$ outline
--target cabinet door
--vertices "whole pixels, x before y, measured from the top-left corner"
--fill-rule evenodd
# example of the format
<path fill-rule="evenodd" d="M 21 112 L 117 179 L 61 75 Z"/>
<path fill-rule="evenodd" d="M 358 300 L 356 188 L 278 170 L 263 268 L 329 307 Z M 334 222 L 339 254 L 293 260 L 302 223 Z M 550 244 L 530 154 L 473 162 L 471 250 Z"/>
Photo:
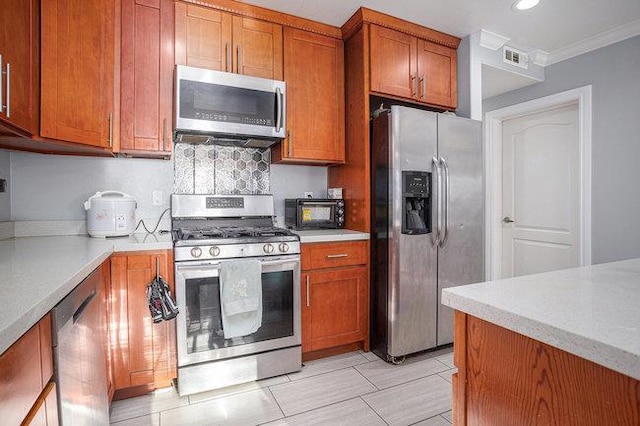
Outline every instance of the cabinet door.
<path fill-rule="evenodd" d="M 371 91 L 401 97 L 415 99 L 417 90 L 416 67 L 417 38 L 409 35 L 371 24 L 370 37 L 370 77 Z"/>
<path fill-rule="evenodd" d="M 3 0 L 0 16 L 0 66 L 2 73 L 0 77 L 0 85 L 2 90 L 0 120 L 7 122 L 31 134 L 38 134 L 39 68 L 39 12 L 38 8 L 39 2 L 35 0 Z"/>
<path fill-rule="evenodd" d="M 233 69 L 236 73 L 258 77 L 279 80 L 283 80 L 282 26 L 276 24 L 243 17 L 233 16 Z"/>
<path fill-rule="evenodd" d="M 426 103 L 444 106 L 452 109 L 456 109 L 457 103 L 457 50 L 423 40 L 418 40 L 418 67 L 419 89 L 419 100 Z"/>
<path fill-rule="evenodd" d="M 175 320 L 153 323 L 148 309 L 146 293 L 147 287 L 158 271 L 169 282 L 173 295 L 173 279 L 172 256 L 170 251 L 163 252 L 114 255 L 111 262 L 112 293 L 111 342 L 115 390 L 144 385 L 158 387 L 167 386 L 176 374 Z"/>
<path fill-rule="evenodd" d="M 285 54 L 284 59 L 284 71 L 287 88 L 287 118 L 288 138 L 281 143 L 279 152 L 274 150 L 274 162 L 339 163 L 344 162 L 345 151 L 344 104 L 344 50 L 342 41 L 328 37 L 286 27 L 284 33 Z"/>
<path fill-rule="evenodd" d="M 173 56 L 173 13 L 174 5 L 172 0 L 122 0 L 121 57 L 121 72 L 120 76 L 121 98 L 121 126 L 120 151 L 133 154 L 140 153 L 157 154 L 163 156 L 169 155 L 171 151 L 171 136 L 174 61 Z"/>
<path fill-rule="evenodd" d="M 110 328 L 111 308 L 111 299 L 112 295 L 111 286 L 111 260 L 107 259 L 101 266 L 102 281 L 101 294 L 101 300 L 102 304 L 101 311 L 103 315 L 104 322 L 101 327 L 104 336 L 103 341 L 103 345 L 105 353 L 106 368 L 107 380 L 106 378 L 108 399 L 110 404 L 113 397 L 114 390 L 114 380 L 112 356 L 110 348 L 111 336 Z"/>
<path fill-rule="evenodd" d="M 309 272 L 309 295 L 303 294 L 303 311 L 307 311 L 306 317 L 303 315 L 303 330 L 307 329 L 310 341 L 305 349 L 304 345 L 305 339 L 303 334 L 303 351 L 313 351 L 346 344 L 364 340 L 368 331 L 366 320 L 367 304 L 367 267 L 362 266 L 341 269 L 332 271 Z M 305 306 L 308 299 L 310 306 Z M 308 324 L 304 324 L 305 318 Z"/>
<path fill-rule="evenodd" d="M 205 7 L 184 4 L 176 2 L 175 7 L 175 60 L 176 64 L 210 69 L 220 71 L 232 71 L 231 50 L 232 52 L 231 37 L 232 15 Z"/>
<path fill-rule="evenodd" d="M 42 34 L 41 43 L 41 136 L 60 140 L 101 147 L 111 147 L 113 142 L 113 127 L 115 118 L 114 103 L 114 52 L 115 6 L 113 0 L 48 0 L 41 3 Z"/>

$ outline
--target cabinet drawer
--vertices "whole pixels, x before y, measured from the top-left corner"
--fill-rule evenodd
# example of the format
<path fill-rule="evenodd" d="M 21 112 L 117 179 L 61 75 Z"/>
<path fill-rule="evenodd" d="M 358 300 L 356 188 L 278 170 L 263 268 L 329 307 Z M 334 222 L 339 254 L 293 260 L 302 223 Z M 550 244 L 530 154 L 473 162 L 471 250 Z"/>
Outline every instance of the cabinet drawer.
<path fill-rule="evenodd" d="M 368 255 L 368 246 L 367 241 L 359 241 L 355 242 L 325 243 L 302 244 L 302 269 L 306 270 L 328 268 L 348 266 L 353 265 L 366 264 Z"/>

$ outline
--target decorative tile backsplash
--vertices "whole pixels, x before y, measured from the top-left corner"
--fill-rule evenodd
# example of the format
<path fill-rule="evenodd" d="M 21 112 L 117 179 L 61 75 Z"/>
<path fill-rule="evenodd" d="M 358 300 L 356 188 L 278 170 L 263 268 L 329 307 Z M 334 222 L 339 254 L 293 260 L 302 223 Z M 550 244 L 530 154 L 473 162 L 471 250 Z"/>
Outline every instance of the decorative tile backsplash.
<path fill-rule="evenodd" d="M 260 148 L 245 148 L 214 145 L 179 143 L 174 146 L 174 192 L 180 194 L 270 194 L 270 149 Z"/>

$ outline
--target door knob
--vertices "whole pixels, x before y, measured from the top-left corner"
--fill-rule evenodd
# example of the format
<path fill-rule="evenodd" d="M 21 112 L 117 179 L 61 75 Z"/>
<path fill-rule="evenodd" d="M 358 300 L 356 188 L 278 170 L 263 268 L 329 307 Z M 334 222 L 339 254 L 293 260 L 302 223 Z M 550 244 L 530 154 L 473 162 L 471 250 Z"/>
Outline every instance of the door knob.
<path fill-rule="evenodd" d="M 515 221 L 513 220 L 508 216 L 506 216 L 501 220 L 505 223 L 512 223 Z"/>

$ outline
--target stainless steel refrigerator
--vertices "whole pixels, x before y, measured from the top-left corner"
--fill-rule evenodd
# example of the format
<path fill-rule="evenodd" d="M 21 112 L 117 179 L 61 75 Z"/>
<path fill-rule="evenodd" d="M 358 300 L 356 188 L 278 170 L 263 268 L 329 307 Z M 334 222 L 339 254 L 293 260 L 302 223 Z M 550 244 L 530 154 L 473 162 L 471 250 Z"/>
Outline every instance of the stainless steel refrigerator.
<path fill-rule="evenodd" d="M 406 355 L 453 342 L 453 311 L 440 303 L 442 288 L 483 281 L 483 178 L 481 125 L 479 121 L 400 106 L 393 106 L 373 119 L 371 154 L 372 192 L 371 224 L 372 270 L 371 293 L 371 343 L 374 353 L 390 362 L 401 362 Z"/>

